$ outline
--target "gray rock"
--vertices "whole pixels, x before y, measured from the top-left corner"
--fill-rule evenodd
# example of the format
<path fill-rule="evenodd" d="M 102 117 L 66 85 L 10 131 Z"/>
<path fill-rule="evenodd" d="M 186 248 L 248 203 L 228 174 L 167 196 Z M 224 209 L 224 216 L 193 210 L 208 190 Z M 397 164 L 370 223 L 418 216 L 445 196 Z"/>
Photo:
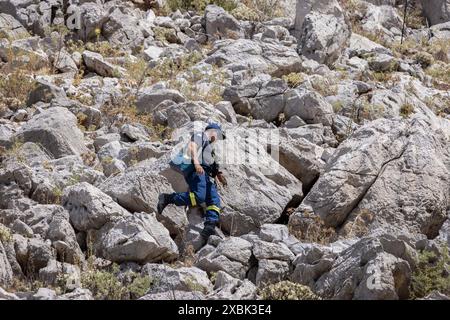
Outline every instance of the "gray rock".
<path fill-rule="evenodd" d="M 309 13 L 302 19 L 302 11 L 298 8 L 302 6 L 300 1 L 297 8 L 298 17 L 295 24 L 299 25 L 302 20 L 301 31 L 298 41 L 298 52 L 308 58 L 324 64 L 331 65 L 339 58 L 344 48 L 348 45 L 351 33 L 350 27 L 346 20 L 342 9 L 337 1 L 333 0 L 319 0 L 318 3 L 321 4 L 325 2 L 328 9 L 323 13 L 314 10 Z"/>
<path fill-rule="evenodd" d="M 281 215 L 285 207 L 294 197 L 302 195 L 301 182 L 291 174 L 267 153 L 260 154 L 258 150 L 260 143 L 266 139 L 270 140 L 269 131 L 255 129 L 235 128 L 226 131 L 228 136 L 223 145 L 219 147 L 216 153 L 220 162 L 223 158 L 223 170 L 227 176 L 228 187 L 219 190 L 223 204 L 224 209 L 221 215 L 221 228 L 233 235 L 241 235 L 257 229 L 263 224 L 275 222 Z"/>
<path fill-rule="evenodd" d="M 66 99 L 66 94 L 64 90 L 44 80 L 38 80 L 36 86 L 29 94 L 27 102 L 27 106 L 31 106 L 36 103 L 41 102 L 49 103 L 54 99 L 62 99 L 62 100 Z"/>
<path fill-rule="evenodd" d="M 287 226 L 279 224 L 264 224 L 263 226 L 262 224 L 259 234 L 259 238 L 264 241 L 271 242 L 280 242 L 289 237 L 289 231 L 287 227 Z"/>
<path fill-rule="evenodd" d="M 155 293 L 150 293 L 138 299 L 141 300 L 205 300 L 205 296 L 201 293 L 197 291 L 190 292 L 184 291 L 165 291 L 167 292 Z"/>
<path fill-rule="evenodd" d="M 331 126 L 333 122 L 333 108 L 320 94 L 302 87 L 301 87 L 288 91 L 285 95 L 286 105 L 285 103 L 284 113 L 287 119 L 291 118 L 293 116 L 298 116 L 308 124 L 312 124 L 321 123 L 327 126 Z"/>
<path fill-rule="evenodd" d="M 87 289 L 77 288 L 74 291 L 61 295 L 57 297 L 57 300 L 94 300 L 93 296 L 90 290 Z"/>
<path fill-rule="evenodd" d="M 24 37 L 28 37 L 29 35 L 28 31 L 23 27 L 23 25 L 12 16 L 8 14 L 4 13 L 0 13 L 0 35 L 1 35 L 6 38 L 12 40 L 18 39 Z"/>
<path fill-rule="evenodd" d="M 55 260 L 50 260 L 47 266 L 39 270 L 39 278 L 44 284 L 49 285 L 56 285 L 58 281 L 59 283 L 63 282 L 65 287 L 69 290 L 73 290 L 81 286 L 81 275 L 79 267 L 66 263 L 62 263 Z"/>
<path fill-rule="evenodd" d="M 120 134 L 116 133 L 111 133 L 103 135 L 96 137 L 94 141 L 94 145 L 97 151 L 103 146 L 111 142 L 120 140 Z"/>
<path fill-rule="evenodd" d="M 10 264 L 7 258 L 7 256 L 2 241 L 4 240 L 0 241 L 0 285 L 3 286 L 8 286 L 10 285 L 12 280 L 13 280 L 13 272 Z"/>
<path fill-rule="evenodd" d="M 252 244 L 244 239 L 234 237 L 230 237 L 219 244 L 217 248 L 213 248 L 211 252 L 205 252 L 206 254 L 199 253 L 199 258 L 196 266 L 204 270 L 209 273 L 216 272 L 221 270 L 238 279 L 244 279 L 249 267 L 251 254 L 252 254 L 251 250 Z M 208 247 L 204 247 L 203 250 Z"/>
<path fill-rule="evenodd" d="M 158 200 L 159 193 L 169 193 L 173 192 L 172 188 L 167 179 L 163 176 L 156 173 L 159 172 L 144 160 L 138 166 L 132 167 L 121 174 L 113 177 L 100 186 L 100 189 L 109 195 L 123 207 L 132 212 L 156 212 L 156 208 Z M 170 231 L 174 235 L 181 235 L 188 223 L 183 209 L 173 206 L 169 206 L 164 211 L 162 215 L 158 215 L 157 219 L 163 223 Z M 168 167 L 168 160 L 166 164 Z"/>
<path fill-rule="evenodd" d="M 392 51 L 375 42 L 363 36 L 356 33 L 352 33 L 349 43 L 349 52 L 350 56 L 359 56 L 361 57 L 367 54 L 377 54 L 375 53 L 392 55 Z"/>
<path fill-rule="evenodd" d="M 125 139 L 123 140 L 128 140 L 132 142 L 139 141 L 137 140 L 144 141 L 148 141 L 149 139 L 149 135 L 144 126 L 134 125 L 128 124 L 124 124 L 120 129 L 120 133 Z"/>
<path fill-rule="evenodd" d="M 294 260 L 294 255 L 284 243 L 275 243 L 258 240 L 253 243 L 253 253 L 257 260 L 261 260 L 266 259 L 287 261 L 288 262 Z"/>
<path fill-rule="evenodd" d="M 50 260 L 55 259 L 54 252 L 51 247 L 49 243 L 42 240 L 36 238 L 28 239 L 27 248 L 27 259 L 26 264 L 27 268 L 33 272 L 36 272 L 43 268 L 47 266 Z"/>
<path fill-rule="evenodd" d="M 331 261 L 329 256 L 320 257 L 312 263 L 301 263 L 297 264 L 295 273 L 310 274 L 309 280 L 314 283 L 312 287 L 315 292 L 324 298 L 341 299 L 383 300 L 404 299 L 409 298 L 409 286 L 411 278 L 411 264 L 404 259 L 410 259 L 407 253 L 395 249 L 402 247 L 403 242 L 389 235 L 384 235 L 379 238 L 375 237 L 363 238 L 355 244 L 342 252 L 337 258 Z M 300 271 L 299 269 L 311 268 L 312 265 L 322 265 L 311 272 Z M 301 282 L 304 284 L 308 283 L 304 277 Z"/>
<path fill-rule="evenodd" d="M 77 119 L 71 112 L 66 109 L 59 107 L 54 108 L 48 109 L 35 116 L 24 125 L 16 136 L 19 139 L 25 142 L 33 142 L 38 143 L 48 151 L 52 155 L 56 158 L 60 158 L 69 155 L 80 155 L 89 151 L 84 144 L 84 139 L 83 134 L 77 126 Z"/>
<path fill-rule="evenodd" d="M 195 267 L 189 267 L 173 268 L 165 265 L 157 264 L 145 264 L 142 269 L 141 274 L 149 276 L 157 283 L 150 291 L 150 293 L 173 291 L 171 290 L 179 291 L 200 292 L 204 294 L 209 293 L 212 289 L 213 286 L 206 272 Z"/>
<path fill-rule="evenodd" d="M 262 259 L 258 261 L 258 267 L 256 275 L 256 284 L 258 287 L 265 286 L 271 284 L 280 282 L 287 279 L 290 273 L 290 266 L 289 262 L 285 261 L 275 260 Z"/>
<path fill-rule="evenodd" d="M 250 70 L 256 73 L 270 73 L 271 75 L 280 77 L 285 74 L 293 72 L 300 72 L 302 61 L 295 49 L 276 43 L 268 43 L 246 39 L 240 39 L 236 40 L 226 40 L 216 41 L 211 55 L 205 59 L 205 63 L 220 65 L 233 72 L 245 70 Z"/>
<path fill-rule="evenodd" d="M 171 261 L 178 257 L 178 249 L 176 245 L 172 240 L 167 229 L 160 223 L 156 219 L 155 214 L 141 213 L 134 213 L 136 214 L 121 219 L 115 222 L 110 222 L 104 225 L 100 230 L 91 232 L 94 242 L 94 247 L 96 254 L 114 262 L 122 262 L 131 261 L 140 263 L 164 261 Z"/>
<path fill-rule="evenodd" d="M 393 56 L 385 54 L 378 54 L 368 59 L 370 69 L 376 72 L 392 72 L 397 70 L 398 66 L 398 62 Z"/>
<path fill-rule="evenodd" d="M 18 219 L 16 219 L 13 224 L 12 226 L 12 230 L 16 233 L 29 238 L 33 236 L 33 230 L 26 224 Z"/>
<path fill-rule="evenodd" d="M 430 24 L 430 25 L 434 25 L 450 21 L 450 0 L 432 0 L 426 1 L 422 0 L 421 2 L 423 9 L 425 15 Z"/>
<path fill-rule="evenodd" d="M 314 183 L 322 172 L 324 171 L 325 163 L 322 159 L 324 149 L 302 138 L 293 139 L 292 137 L 287 137 L 287 139 L 282 139 L 280 144 L 279 157 L 280 164 L 301 181 L 305 189 L 309 189 Z"/>
<path fill-rule="evenodd" d="M 257 289 L 255 285 L 247 279 L 242 280 L 234 278 L 225 272 L 223 271 L 217 271 L 216 278 L 214 286 L 214 291 L 206 297 L 209 299 L 214 300 L 252 300 L 256 299 L 256 293 Z"/>
<path fill-rule="evenodd" d="M 31 296 L 31 300 L 55 300 L 57 296 L 56 292 L 54 290 L 46 288 L 39 288 L 37 292 L 33 295 Z"/>
<path fill-rule="evenodd" d="M 433 291 L 433 292 L 429 294 L 425 297 L 418 300 L 450 300 L 450 297 L 447 296 L 438 291 Z"/>
<path fill-rule="evenodd" d="M 242 37 L 242 30 L 240 29 L 239 22 L 230 14 L 226 12 L 223 8 L 216 5 L 208 5 L 205 10 L 205 28 L 206 32 L 210 37 L 215 38 L 217 37 L 222 38 L 227 38 L 232 36 L 232 33 L 236 37 Z"/>
<path fill-rule="evenodd" d="M 387 230 L 396 233 L 400 231 L 422 233 L 430 237 L 435 237 L 446 218 L 449 203 L 447 198 L 449 175 L 448 166 L 449 156 L 443 132 L 439 120 L 433 117 L 429 119 L 417 115 L 408 121 L 392 120 L 376 120 L 356 131 L 352 137 L 341 144 L 328 162 L 325 172 L 319 179 L 305 198 L 299 209 L 300 212 L 307 207 L 322 217 L 328 226 L 338 226 L 348 220 L 348 224 L 343 230 L 348 231 L 356 217 L 362 213 L 371 217 L 370 230 L 381 226 Z M 400 225 L 395 221 L 403 221 Z M 404 183 L 398 181 L 409 181 Z M 441 159 L 436 161 L 431 159 Z"/>
<path fill-rule="evenodd" d="M 119 218 L 129 216 L 129 214 L 124 208 L 119 205 L 109 196 L 90 184 L 84 182 L 79 184 L 66 188 L 62 199 L 62 205 L 69 211 L 71 224 L 79 231 L 87 231 L 91 229 L 99 229 L 108 222 L 118 220 Z"/>
<path fill-rule="evenodd" d="M 7 292 L 6 290 L 0 287 L 0 300 L 20 300 L 18 296 L 12 293 Z"/>
<path fill-rule="evenodd" d="M 85 50 L 82 54 L 83 60 L 87 68 L 88 69 L 96 73 L 101 76 L 106 77 L 120 77 L 124 73 L 124 69 L 120 67 L 114 65 L 109 62 L 104 60 L 103 56 L 101 54 Z"/>
<path fill-rule="evenodd" d="M 142 113 L 151 113 L 157 106 L 157 105 L 166 100 L 170 100 L 176 103 L 180 103 L 185 101 L 185 99 L 178 91 L 169 89 L 163 89 L 143 88 L 140 92 L 136 104 L 137 110 Z"/>
<path fill-rule="evenodd" d="M 109 43 L 116 46 L 120 46 L 123 48 L 131 49 L 131 51 L 137 53 L 144 43 L 145 35 L 150 35 L 145 29 L 146 24 L 141 26 L 139 18 L 134 16 L 132 12 L 127 12 L 128 10 L 121 8 L 115 8 L 108 16 L 108 20 L 103 24 L 102 35 L 106 37 Z"/>

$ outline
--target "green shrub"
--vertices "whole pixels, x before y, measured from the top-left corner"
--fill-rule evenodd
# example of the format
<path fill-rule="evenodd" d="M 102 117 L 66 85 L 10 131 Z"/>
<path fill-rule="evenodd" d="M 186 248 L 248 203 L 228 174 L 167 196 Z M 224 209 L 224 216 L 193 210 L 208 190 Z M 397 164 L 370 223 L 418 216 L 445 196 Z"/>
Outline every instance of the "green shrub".
<path fill-rule="evenodd" d="M 425 296 L 434 291 L 438 291 L 444 294 L 450 294 L 450 275 L 449 277 L 450 260 L 447 246 L 443 246 L 440 251 L 440 255 L 439 256 L 430 251 L 424 251 L 420 253 L 417 268 L 413 274 L 411 285 L 411 292 L 412 298 L 420 298 Z"/>
<path fill-rule="evenodd" d="M 282 76 L 282 79 L 287 83 L 289 87 L 294 88 L 300 85 L 304 80 L 303 74 L 299 73 L 292 73 Z"/>
<path fill-rule="evenodd" d="M 175 11 L 179 9 L 182 10 L 194 10 L 200 12 L 205 9 L 207 5 L 211 4 L 215 4 L 223 8 L 228 11 L 233 10 L 236 6 L 236 2 L 232 0 L 167 0 L 166 4 L 171 11 Z"/>
<path fill-rule="evenodd" d="M 133 272 L 126 273 L 128 279 L 132 279 L 131 281 L 119 280 L 118 276 L 119 270 L 119 266 L 115 264 L 109 269 L 99 270 L 91 266 L 90 269 L 82 274 L 81 279 L 82 287 L 90 290 L 95 298 L 101 300 L 124 300 L 138 298 L 146 294 L 152 285 L 152 279 L 147 276 L 142 276 Z"/>
<path fill-rule="evenodd" d="M 319 296 L 313 293 L 309 287 L 289 281 L 284 281 L 269 285 L 260 290 L 258 294 L 264 300 L 322 300 Z"/>
<path fill-rule="evenodd" d="M 10 229 L 5 226 L 1 224 L 0 225 L 0 242 L 4 242 L 3 243 L 12 241 L 12 235 Z"/>

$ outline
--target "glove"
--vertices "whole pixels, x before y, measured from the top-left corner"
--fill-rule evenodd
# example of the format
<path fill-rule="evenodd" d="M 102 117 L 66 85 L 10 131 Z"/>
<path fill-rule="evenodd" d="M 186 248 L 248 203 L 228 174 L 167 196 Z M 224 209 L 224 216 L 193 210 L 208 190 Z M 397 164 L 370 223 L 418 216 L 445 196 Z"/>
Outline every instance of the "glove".
<path fill-rule="evenodd" d="M 217 177 L 217 179 L 225 188 L 227 185 L 227 181 L 225 177 L 222 172 L 219 172 L 216 177 Z"/>

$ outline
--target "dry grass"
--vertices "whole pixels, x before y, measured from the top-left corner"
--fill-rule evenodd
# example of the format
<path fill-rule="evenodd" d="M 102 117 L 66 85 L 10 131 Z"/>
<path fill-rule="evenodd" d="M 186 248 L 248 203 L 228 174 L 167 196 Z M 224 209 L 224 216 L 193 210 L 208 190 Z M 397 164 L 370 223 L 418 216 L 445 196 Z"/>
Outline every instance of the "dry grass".
<path fill-rule="evenodd" d="M 292 73 L 282 76 L 282 79 L 287 83 L 289 87 L 294 88 L 298 86 L 303 82 L 305 81 L 304 74 L 300 73 Z"/>
<path fill-rule="evenodd" d="M 332 242 L 336 240 L 337 236 L 335 229 L 330 227 L 325 226 L 324 221 L 317 215 L 308 212 L 304 212 L 301 218 L 295 220 L 295 225 L 289 225 L 289 232 L 298 239 L 305 242 L 314 243 L 327 244 Z"/>
<path fill-rule="evenodd" d="M 289 281 L 282 281 L 277 283 L 269 285 L 259 290 L 258 294 L 262 300 L 322 300 L 318 295 L 314 294 L 310 288 L 304 285 L 303 285 Z"/>

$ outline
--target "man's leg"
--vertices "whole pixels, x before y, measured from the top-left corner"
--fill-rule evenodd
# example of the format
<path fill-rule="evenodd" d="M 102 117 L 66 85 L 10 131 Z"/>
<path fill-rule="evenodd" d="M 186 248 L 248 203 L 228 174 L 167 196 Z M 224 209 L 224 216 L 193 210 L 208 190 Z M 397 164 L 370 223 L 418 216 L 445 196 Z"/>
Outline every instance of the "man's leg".
<path fill-rule="evenodd" d="M 220 198 L 217 191 L 216 185 L 208 179 L 207 183 L 206 194 L 206 204 L 207 206 L 205 216 L 204 228 L 201 234 L 206 242 L 210 235 L 215 235 L 215 226 L 218 224 L 221 210 Z"/>
<path fill-rule="evenodd" d="M 200 175 L 194 172 L 189 175 L 185 177 L 186 181 L 189 186 L 189 192 L 184 192 L 168 194 L 161 194 L 159 197 L 158 208 L 158 213 L 161 214 L 165 207 L 169 204 L 174 204 L 177 206 L 189 206 L 194 207 L 200 204 L 205 202 L 206 196 L 207 179 L 206 174 Z"/>

